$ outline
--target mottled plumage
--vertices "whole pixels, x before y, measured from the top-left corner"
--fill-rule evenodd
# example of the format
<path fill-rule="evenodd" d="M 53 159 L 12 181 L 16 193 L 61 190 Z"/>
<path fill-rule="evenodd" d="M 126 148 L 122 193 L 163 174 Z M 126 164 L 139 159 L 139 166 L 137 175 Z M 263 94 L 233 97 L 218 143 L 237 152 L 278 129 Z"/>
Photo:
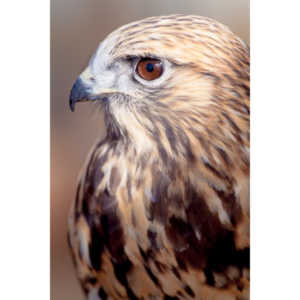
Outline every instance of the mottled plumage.
<path fill-rule="evenodd" d="M 104 108 L 107 131 L 106 137 L 93 148 L 79 182 L 76 198 L 70 214 L 69 225 L 69 241 L 80 282 L 89 299 L 193 299 L 212 300 L 249 299 L 249 59 L 249 48 L 226 27 L 214 20 L 197 16 L 173 15 L 149 18 L 122 27 L 111 34 L 103 41 L 72 89 L 70 99 L 71 109 L 79 101 L 91 100 L 101 104 Z M 162 76 L 148 82 L 138 75 L 136 67 L 143 58 L 157 59 L 163 66 Z"/>

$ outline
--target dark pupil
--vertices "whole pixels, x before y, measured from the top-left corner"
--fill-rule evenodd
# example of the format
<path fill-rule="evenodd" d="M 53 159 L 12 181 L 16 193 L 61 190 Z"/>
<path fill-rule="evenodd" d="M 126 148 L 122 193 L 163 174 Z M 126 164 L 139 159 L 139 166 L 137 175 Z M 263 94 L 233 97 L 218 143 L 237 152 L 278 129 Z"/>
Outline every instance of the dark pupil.
<path fill-rule="evenodd" d="M 148 63 L 146 66 L 146 68 L 148 72 L 152 72 L 154 69 L 154 67 L 152 63 Z"/>

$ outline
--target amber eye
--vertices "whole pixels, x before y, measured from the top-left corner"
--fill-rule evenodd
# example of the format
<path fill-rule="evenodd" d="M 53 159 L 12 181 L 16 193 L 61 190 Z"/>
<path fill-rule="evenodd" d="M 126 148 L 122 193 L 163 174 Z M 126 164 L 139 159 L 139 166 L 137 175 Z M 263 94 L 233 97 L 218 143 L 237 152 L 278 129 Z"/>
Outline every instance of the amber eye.
<path fill-rule="evenodd" d="M 145 58 L 143 59 L 142 59 L 138 62 L 136 70 L 138 75 L 145 80 L 149 81 L 154 80 L 161 76 L 163 69 L 162 63 L 160 60 L 156 59 Z"/>

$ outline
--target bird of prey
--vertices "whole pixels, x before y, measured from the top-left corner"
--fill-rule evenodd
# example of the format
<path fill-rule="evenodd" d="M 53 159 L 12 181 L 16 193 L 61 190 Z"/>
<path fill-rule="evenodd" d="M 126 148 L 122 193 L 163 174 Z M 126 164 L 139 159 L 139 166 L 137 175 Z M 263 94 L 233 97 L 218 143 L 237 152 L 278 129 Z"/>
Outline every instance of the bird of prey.
<path fill-rule="evenodd" d="M 93 147 L 79 181 L 76 198 L 69 217 L 69 242 L 80 283 L 89 300 L 121 299 L 168 300 L 188 299 L 211 300 L 249 300 L 249 251 L 250 247 L 249 212 L 249 47 L 225 26 L 209 18 L 189 15 L 172 15 L 148 18 L 123 26 L 107 36 L 91 58 L 88 65 L 75 82 L 70 95 L 70 104 L 72 111 L 78 101 L 91 101 L 103 107 L 107 135 Z"/>

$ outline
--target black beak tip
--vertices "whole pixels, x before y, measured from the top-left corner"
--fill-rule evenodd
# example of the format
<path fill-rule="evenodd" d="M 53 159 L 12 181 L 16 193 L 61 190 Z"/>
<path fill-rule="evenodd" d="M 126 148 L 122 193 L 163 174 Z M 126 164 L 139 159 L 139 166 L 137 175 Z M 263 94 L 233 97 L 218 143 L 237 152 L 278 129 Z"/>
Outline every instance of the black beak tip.
<path fill-rule="evenodd" d="M 74 84 L 71 90 L 69 98 L 69 106 L 71 111 L 74 112 L 75 108 L 76 102 L 80 100 L 80 88 L 81 86 L 79 80 L 77 79 Z"/>
<path fill-rule="evenodd" d="M 70 109 L 73 113 L 75 111 L 75 107 L 76 101 L 70 96 L 69 103 Z"/>

